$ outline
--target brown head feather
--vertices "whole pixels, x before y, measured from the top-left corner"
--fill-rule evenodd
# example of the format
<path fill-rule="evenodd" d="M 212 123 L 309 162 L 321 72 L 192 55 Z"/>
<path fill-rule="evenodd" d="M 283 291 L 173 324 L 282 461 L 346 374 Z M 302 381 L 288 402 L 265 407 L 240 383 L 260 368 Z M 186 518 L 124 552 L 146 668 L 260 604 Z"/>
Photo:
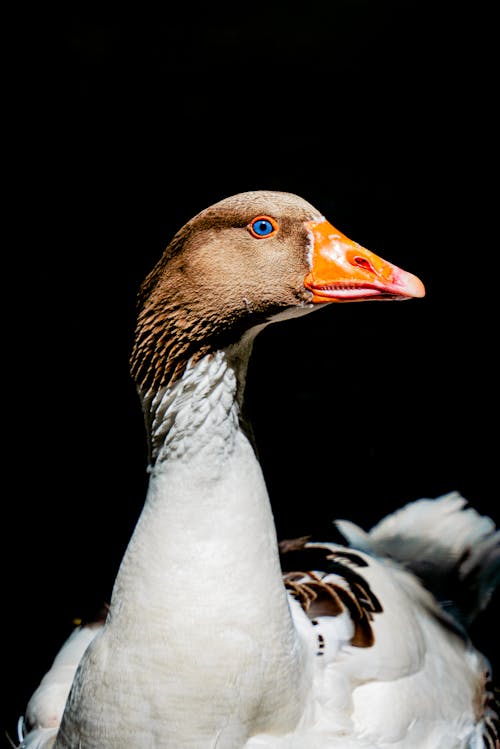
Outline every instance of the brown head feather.
<path fill-rule="evenodd" d="M 131 357 L 131 372 L 143 394 L 154 391 L 173 382 L 181 375 L 190 359 L 196 361 L 208 353 L 238 342 L 248 329 L 266 323 L 274 315 L 288 308 L 304 306 L 311 298 L 303 283 L 308 270 L 307 259 L 308 234 L 304 222 L 319 217 L 318 212 L 303 199 L 287 193 L 259 191 L 232 196 L 206 209 L 192 219 L 177 233 L 159 261 L 141 286 L 138 301 L 138 318 L 135 341 Z M 252 219 L 262 214 L 272 216 L 280 226 L 276 235 L 265 239 L 255 239 L 247 228 Z"/>

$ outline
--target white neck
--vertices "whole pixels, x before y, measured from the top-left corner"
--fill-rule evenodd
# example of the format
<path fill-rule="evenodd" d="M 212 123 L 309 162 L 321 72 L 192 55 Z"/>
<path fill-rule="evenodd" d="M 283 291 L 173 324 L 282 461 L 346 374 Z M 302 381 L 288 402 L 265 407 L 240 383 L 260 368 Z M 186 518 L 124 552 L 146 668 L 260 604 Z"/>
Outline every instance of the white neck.
<path fill-rule="evenodd" d="M 168 731 L 169 741 L 156 746 L 204 748 L 217 735 L 217 747 L 240 747 L 249 735 L 266 729 L 267 723 L 292 731 L 300 717 L 307 685 L 302 648 L 291 620 L 280 568 L 274 524 L 263 476 L 251 445 L 239 424 L 238 385 L 243 379 L 248 353 L 220 351 L 188 367 L 181 379 L 149 401 L 154 466 L 150 470 L 150 481 L 145 505 L 116 578 L 106 632 L 110 646 L 114 636 L 125 648 L 138 653 L 139 664 L 127 664 L 126 672 L 134 683 L 126 689 L 140 692 L 142 700 L 150 700 L 149 711 L 158 716 L 158 737 Z"/>

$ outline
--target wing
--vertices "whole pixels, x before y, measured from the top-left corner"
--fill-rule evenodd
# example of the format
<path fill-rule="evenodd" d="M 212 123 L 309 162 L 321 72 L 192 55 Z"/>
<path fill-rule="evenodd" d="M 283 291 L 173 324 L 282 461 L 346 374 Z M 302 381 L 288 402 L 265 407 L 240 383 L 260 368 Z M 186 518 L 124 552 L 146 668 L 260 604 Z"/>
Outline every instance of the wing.
<path fill-rule="evenodd" d="M 313 701 L 321 713 L 332 716 L 354 735 L 379 743 L 392 742 L 396 747 L 424 745 L 432 739 L 441 747 L 456 747 L 457 737 L 463 740 L 462 747 L 499 747 L 498 707 L 495 701 L 488 661 L 472 645 L 461 623 L 444 610 L 416 576 L 394 561 L 335 544 L 317 543 L 302 538 L 280 543 L 285 585 L 290 595 L 293 616 L 314 660 Z"/>
<path fill-rule="evenodd" d="M 99 617 L 90 623 L 80 625 L 75 628 L 59 650 L 49 670 L 44 676 L 29 701 L 24 717 L 20 718 L 18 726 L 19 749 L 48 749 L 53 746 L 62 717 L 65 706 L 78 665 L 87 647 L 101 630 L 104 623 L 107 612 L 104 608 Z"/>

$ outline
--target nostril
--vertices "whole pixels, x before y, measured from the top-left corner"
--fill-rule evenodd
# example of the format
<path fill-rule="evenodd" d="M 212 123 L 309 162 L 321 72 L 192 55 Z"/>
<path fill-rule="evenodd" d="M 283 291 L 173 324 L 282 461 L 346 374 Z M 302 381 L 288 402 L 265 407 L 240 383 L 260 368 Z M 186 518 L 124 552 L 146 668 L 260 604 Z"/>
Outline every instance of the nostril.
<path fill-rule="evenodd" d="M 355 256 L 352 262 L 359 267 L 370 272 L 375 274 L 375 270 L 369 260 L 361 256 Z"/>

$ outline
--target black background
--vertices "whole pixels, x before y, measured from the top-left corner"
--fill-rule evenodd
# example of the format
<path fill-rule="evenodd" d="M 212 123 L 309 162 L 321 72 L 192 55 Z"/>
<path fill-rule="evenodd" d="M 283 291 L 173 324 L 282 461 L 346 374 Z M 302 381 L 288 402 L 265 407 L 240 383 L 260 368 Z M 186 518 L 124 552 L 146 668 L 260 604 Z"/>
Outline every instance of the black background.
<path fill-rule="evenodd" d="M 5 27 L 11 44 L 7 68 L 9 89 L 7 154 L 11 163 L 6 208 L 14 227 L 6 239 L 6 255 L 16 263 L 5 275 L 5 413 L 13 417 L 3 423 L 11 450 L 5 453 L 5 660 L 6 712 L 0 727 L 13 735 L 15 722 L 76 618 L 89 615 L 108 599 L 118 565 L 141 508 L 146 489 L 146 444 L 138 399 L 128 373 L 137 288 L 174 233 L 193 214 L 226 195 L 250 189 L 286 190 L 304 196 L 348 236 L 422 278 L 427 298 L 398 304 L 333 305 L 303 319 L 270 327 L 258 338 L 250 370 L 248 396 L 280 538 L 309 533 L 328 539 L 334 517 L 349 517 L 367 528 L 384 514 L 413 499 L 459 489 L 477 510 L 498 519 L 497 458 L 498 371 L 496 310 L 498 250 L 494 197 L 496 133 L 493 22 L 481 4 L 334 0 L 303 5 L 179 6 L 152 11 L 62 12 L 56 17 L 28 15 Z M 472 631 L 477 643 L 496 665 L 497 601 Z"/>

